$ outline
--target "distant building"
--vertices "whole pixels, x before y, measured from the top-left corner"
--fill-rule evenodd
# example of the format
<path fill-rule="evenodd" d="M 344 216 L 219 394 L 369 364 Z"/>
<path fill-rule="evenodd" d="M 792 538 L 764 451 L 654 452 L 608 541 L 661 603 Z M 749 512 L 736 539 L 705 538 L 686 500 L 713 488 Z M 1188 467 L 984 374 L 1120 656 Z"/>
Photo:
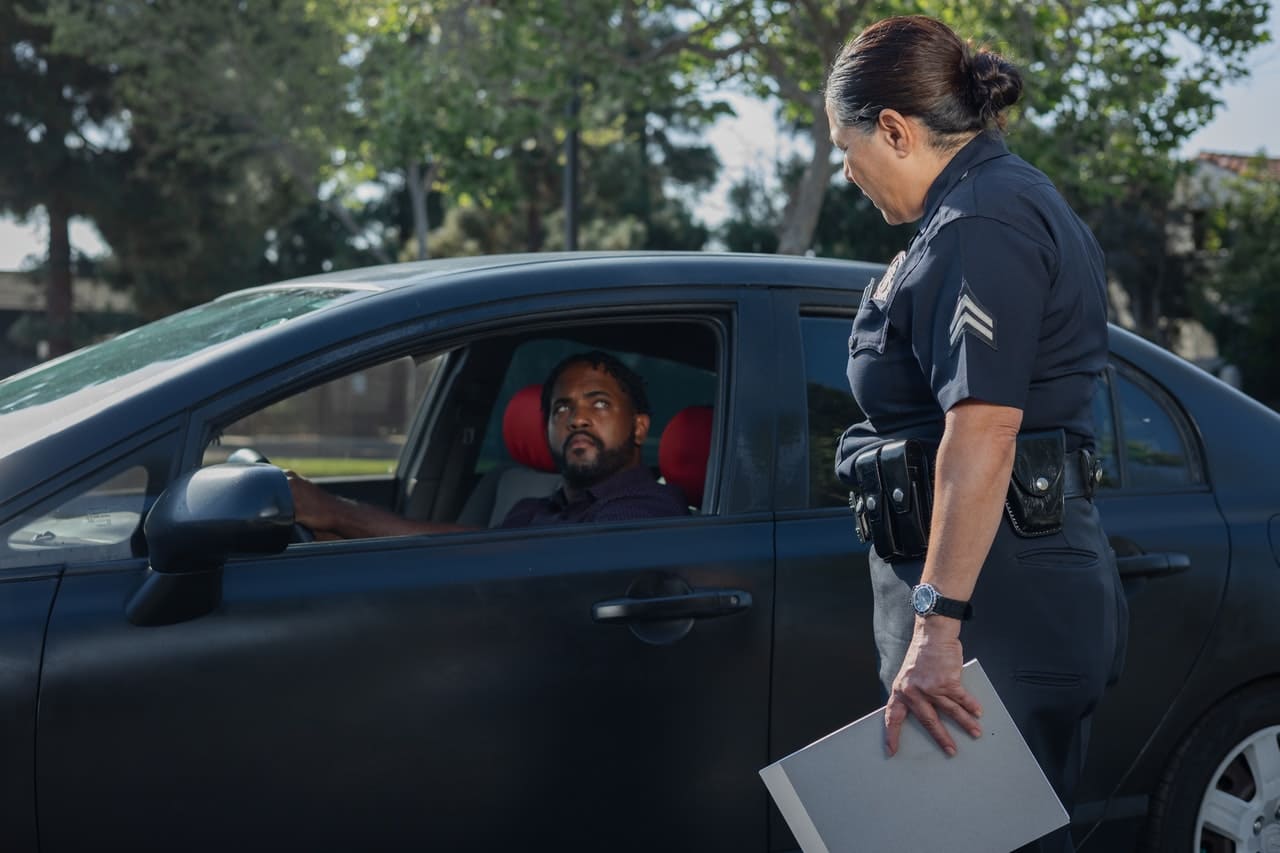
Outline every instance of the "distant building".
<path fill-rule="evenodd" d="M 1192 163 L 1191 172 L 1179 181 L 1174 193 L 1174 208 L 1184 214 L 1180 217 L 1171 217 L 1170 249 L 1176 253 L 1184 253 L 1204 249 L 1204 220 L 1208 212 L 1229 202 L 1240 181 L 1245 178 L 1280 180 L 1280 158 L 1206 151 L 1201 151 Z"/>
<path fill-rule="evenodd" d="M 0 378 L 34 365 L 45 355 L 40 350 L 40 342 L 31 340 L 24 332 L 24 327 L 38 326 L 46 312 L 45 285 L 29 272 L 0 271 Z M 74 279 L 73 284 L 73 311 L 80 316 L 127 318 L 135 314 L 133 302 L 128 294 L 112 289 L 104 282 L 87 279 Z"/>

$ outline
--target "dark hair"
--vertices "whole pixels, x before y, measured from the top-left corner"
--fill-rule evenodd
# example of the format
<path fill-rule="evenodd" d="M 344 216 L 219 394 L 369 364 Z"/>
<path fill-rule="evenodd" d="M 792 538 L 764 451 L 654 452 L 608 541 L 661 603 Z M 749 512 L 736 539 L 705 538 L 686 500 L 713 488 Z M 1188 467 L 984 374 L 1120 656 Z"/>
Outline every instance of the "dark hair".
<path fill-rule="evenodd" d="M 588 364 L 594 368 L 602 369 L 617 380 L 629 398 L 634 409 L 639 414 L 650 414 L 650 407 L 643 378 L 616 357 L 603 351 L 595 350 L 570 355 L 553 367 L 542 387 L 541 396 L 541 407 L 544 418 L 550 415 L 551 399 L 555 384 L 563 372 L 570 366 L 576 364 Z"/>
<path fill-rule="evenodd" d="M 1004 111 L 1020 99 L 1023 79 L 1014 65 L 984 47 L 975 51 L 942 22 L 919 15 L 887 18 L 869 26 L 843 47 L 828 76 L 825 97 L 839 127 L 870 128 L 885 108 L 920 119 L 931 132 L 933 145 L 951 148 L 957 135 L 1005 127 Z"/>

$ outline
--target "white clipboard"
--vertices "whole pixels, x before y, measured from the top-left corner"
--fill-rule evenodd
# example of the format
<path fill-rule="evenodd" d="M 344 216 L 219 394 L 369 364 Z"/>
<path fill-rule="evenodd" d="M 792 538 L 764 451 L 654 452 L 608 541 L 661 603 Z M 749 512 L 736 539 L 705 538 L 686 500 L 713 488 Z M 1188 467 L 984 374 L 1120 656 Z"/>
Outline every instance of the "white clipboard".
<path fill-rule="evenodd" d="M 1069 823 L 1068 815 L 977 660 L 972 660 L 963 666 L 962 684 L 981 703 L 983 736 L 975 740 L 944 716 L 957 746 L 957 755 L 948 758 L 912 714 L 903 726 L 897 754 L 889 759 L 884 748 L 883 707 L 758 771 L 804 853 L 848 853 L 938 849 L 954 853 L 1007 853 Z"/>

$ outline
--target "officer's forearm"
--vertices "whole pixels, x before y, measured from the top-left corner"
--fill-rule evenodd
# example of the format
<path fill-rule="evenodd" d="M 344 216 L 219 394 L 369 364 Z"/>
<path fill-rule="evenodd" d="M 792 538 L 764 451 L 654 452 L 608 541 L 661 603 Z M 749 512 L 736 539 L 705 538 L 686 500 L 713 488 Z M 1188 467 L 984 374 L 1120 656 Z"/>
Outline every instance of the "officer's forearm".
<path fill-rule="evenodd" d="M 947 412 L 944 435 L 938 451 L 935 472 L 935 488 L 929 544 L 922 580 L 931 583 L 945 596 L 961 600 L 969 600 L 1000 522 L 1022 418 L 1022 410 L 974 401 L 964 401 Z"/>

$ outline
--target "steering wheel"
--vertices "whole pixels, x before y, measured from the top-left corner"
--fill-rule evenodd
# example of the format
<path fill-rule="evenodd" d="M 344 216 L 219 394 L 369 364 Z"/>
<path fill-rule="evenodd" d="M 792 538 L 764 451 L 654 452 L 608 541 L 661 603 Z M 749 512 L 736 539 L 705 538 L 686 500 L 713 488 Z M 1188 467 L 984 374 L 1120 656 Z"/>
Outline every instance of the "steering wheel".
<path fill-rule="evenodd" d="M 232 452 L 225 462 L 237 464 L 246 464 L 259 463 L 272 464 L 266 456 L 256 449 L 249 447 L 242 447 Z M 315 541 L 316 537 L 314 532 L 308 527 L 295 521 L 292 525 L 290 543 L 305 543 Z"/>

